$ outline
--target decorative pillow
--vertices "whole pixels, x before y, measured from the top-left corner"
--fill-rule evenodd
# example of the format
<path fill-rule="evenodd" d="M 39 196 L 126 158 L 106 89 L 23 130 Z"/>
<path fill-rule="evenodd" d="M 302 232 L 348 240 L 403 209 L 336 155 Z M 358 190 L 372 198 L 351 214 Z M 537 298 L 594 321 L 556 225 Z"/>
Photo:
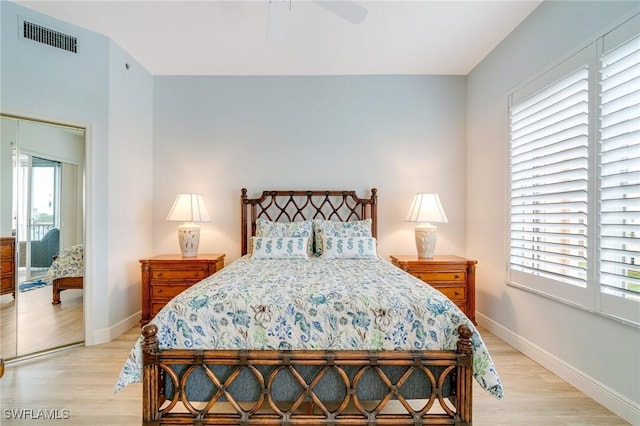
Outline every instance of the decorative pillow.
<path fill-rule="evenodd" d="M 318 256 L 322 254 L 323 243 L 322 241 L 325 236 L 342 237 L 372 237 L 371 228 L 372 219 L 367 219 L 363 220 L 346 222 L 325 220 L 321 219 L 314 219 L 313 224 L 315 244 L 315 252 Z"/>
<path fill-rule="evenodd" d="M 376 245 L 376 239 L 372 237 L 336 237 L 328 236 L 323 238 L 323 251 L 321 257 L 329 259 L 347 258 L 351 259 L 362 258 L 377 258 Z"/>
<path fill-rule="evenodd" d="M 294 222 L 275 222 L 260 218 L 256 219 L 256 237 L 308 237 L 308 244 L 307 251 L 309 255 L 313 254 L 313 242 L 312 238 L 313 232 L 313 224 L 311 220 Z"/>
<path fill-rule="evenodd" d="M 308 258 L 308 254 L 307 250 L 309 237 L 254 237 L 252 240 L 252 250 L 251 259 L 283 259 Z"/>

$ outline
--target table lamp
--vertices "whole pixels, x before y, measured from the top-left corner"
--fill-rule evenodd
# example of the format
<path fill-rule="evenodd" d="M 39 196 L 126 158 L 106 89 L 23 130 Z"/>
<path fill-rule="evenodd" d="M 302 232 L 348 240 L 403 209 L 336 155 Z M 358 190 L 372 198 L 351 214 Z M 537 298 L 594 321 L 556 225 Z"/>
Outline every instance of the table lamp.
<path fill-rule="evenodd" d="M 436 222 L 447 223 L 448 221 L 444 210 L 440 202 L 438 194 L 432 193 L 416 193 L 406 217 L 406 221 L 416 222 L 415 231 L 415 239 L 417 251 L 420 258 L 433 258 L 437 239 L 437 227 L 429 222 Z"/>
<path fill-rule="evenodd" d="M 199 194 L 187 193 L 179 193 L 167 217 L 166 221 L 180 221 L 184 223 L 178 227 L 178 238 L 182 256 L 187 258 L 192 257 L 197 257 L 200 237 L 200 226 L 195 222 L 209 222 L 209 216 L 203 201 L 203 197 Z"/>

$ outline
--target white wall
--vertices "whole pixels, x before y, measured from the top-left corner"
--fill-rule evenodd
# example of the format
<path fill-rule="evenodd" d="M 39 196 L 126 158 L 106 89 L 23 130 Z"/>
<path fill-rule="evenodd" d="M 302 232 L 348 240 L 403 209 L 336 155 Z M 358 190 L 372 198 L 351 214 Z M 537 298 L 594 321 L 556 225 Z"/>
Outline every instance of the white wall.
<path fill-rule="evenodd" d="M 334 76 L 330 77 L 156 77 L 154 96 L 154 254 L 178 252 L 176 223 L 164 221 L 177 192 L 199 192 L 204 196 L 213 220 L 202 225 L 200 252 L 226 253 L 228 262 L 240 255 L 240 189 L 246 186 L 250 196 L 258 196 L 264 189 L 354 189 L 364 197 L 372 186 L 379 189 L 379 251 L 386 258 L 388 254 L 415 253 L 412 223 L 403 222 L 414 192 L 439 192 L 450 223 L 442 224 L 436 252 L 465 255 L 465 78 L 454 76 Z"/>
<path fill-rule="evenodd" d="M 639 8 L 637 2 L 553 2 L 544 2 L 468 76 L 467 113 L 467 158 L 468 164 L 467 187 L 467 252 L 478 254 L 477 309 L 481 323 L 503 338 L 634 424 L 640 424 L 640 352 L 640 330 L 621 323 L 510 287 L 505 284 L 507 256 L 506 242 L 507 222 L 508 136 L 507 95 L 512 88 L 592 41 Z"/>
<path fill-rule="evenodd" d="M 137 324 L 141 304 L 140 297 L 140 265 L 138 261 L 150 249 L 152 241 L 152 216 L 153 198 L 152 161 L 153 127 L 152 123 L 153 79 L 145 69 L 117 45 L 111 42 L 109 53 L 109 136 L 108 163 L 114 165 L 110 172 L 108 181 L 109 255 L 107 261 L 109 273 L 109 326 L 119 325 L 111 333 L 112 338 L 129 329 L 132 322 Z"/>
<path fill-rule="evenodd" d="M 139 310 L 139 283 L 133 280 L 133 270 L 141 253 L 149 251 L 151 240 L 150 214 L 152 131 L 150 121 L 152 105 L 152 76 L 136 63 L 127 75 L 120 75 L 122 60 L 131 60 L 121 49 L 106 37 L 63 22 L 3 0 L 0 4 L 1 21 L 1 111 L 30 118 L 41 119 L 87 127 L 88 139 L 86 166 L 87 179 L 85 304 L 86 342 L 90 344 L 108 341 L 128 325 L 136 322 L 130 317 Z M 78 37 L 78 53 L 74 54 L 17 37 L 19 17 L 25 17 L 36 23 Z M 122 214 L 125 210 L 135 216 Z M 122 238 L 125 234 L 129 237 L 125 242 Z"/>

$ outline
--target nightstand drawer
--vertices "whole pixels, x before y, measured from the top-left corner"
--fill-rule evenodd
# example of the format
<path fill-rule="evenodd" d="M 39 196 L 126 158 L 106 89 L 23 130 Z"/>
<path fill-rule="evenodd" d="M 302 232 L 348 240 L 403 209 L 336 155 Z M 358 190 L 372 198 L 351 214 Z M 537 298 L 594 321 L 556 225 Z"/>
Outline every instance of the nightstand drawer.
<path fill-rule="evenodd" d="M 141 259 L 141 291 L 142 313 L 140 322 L 142 326 L 148 323 L 168 302 L 188 288 L 218 271 L 224 267 L 224 254 L 203 254 L 196 257 L 186 258 L 179 255 L 162 255 L 147 259 Z"/>
<path fill-rule="evenodd" d="M 392 264 L 437 289 L 458 306 L 475 325 L 475 279 L 477 261 L 451 255 L 437 255 L 432 258 L 420 258 L 414 255 L 390 255 Z"/>
<path fill-rule="evenodd" d="M 185 279 L 194 280 L 202 280 L 208 276 L 207 270 L 199 269 L 201 270 L 191 270 L 169 269 L 156 269 L 151 271 L 151 277 L 152 281 L 177 280 Z"/>
<path fill-rule="evenodd" d="M 16 274 L 15 261 L 15 237 L 0 237 L 0 295 L 11 293 L 15 297 Z"/>
<path fill-rule="evenodd" d="M 5 259 L 12 259 L 13 257 L 13 247 L 9 245 L 3 245 L 5 244 L 1 245 L 0 246 L 0 258 Z"/>
<path fill-rule="evenodd" d="M 467 279 L 466 275 L 466 271 L 456 271 L 452 272 L 446 271 L 435 271 L 433 272 L 410 272 L 415 276 L 420 279 L 428 283 L 433 282 L 465 282 Z"/>
<path fill-rule="evenodd" d="M 466 306 L 467 301 L 453 301 L 458 308 L 464 312 L 465 312 Z"/>
<path fill-rule="evenodd" d="M 12 273 L 14 270 L 14 264 L 13 260 L 4 260 L 0 262 L 0 270 L 3 274 Z"/>
<path fill-rule="evenodd" d="M 189 285 L 185 286 L 186 285 L 151 285 L 151 294 L 152 298 L 165 298 L 169 299 L 174 297 L 190 287 Z"/>
<path fill-rule="evenodd" d="M 441 292 L 446 296 L 453 301 L 462 301 L 466 300 L 466 287 L 464 286 L 446 287 L 434 286 L 437 290 Z"/>
<path fill-rule="evenodd" d="M 0 277 L 0 288 L 3 292 L 8 291 L 12 291 L 14 290 L 13 283 L 14 285 L 14 280 L 12 276 L 8 276 L 4 277 Z"/>
<path fill-rule="evenodd" d="M 168 299 L 156 303 L 152 303 L 151 306 L 151 317 L 155 316 L 166 304 L 166 303 L 170 301 L 170 299 Z"/>

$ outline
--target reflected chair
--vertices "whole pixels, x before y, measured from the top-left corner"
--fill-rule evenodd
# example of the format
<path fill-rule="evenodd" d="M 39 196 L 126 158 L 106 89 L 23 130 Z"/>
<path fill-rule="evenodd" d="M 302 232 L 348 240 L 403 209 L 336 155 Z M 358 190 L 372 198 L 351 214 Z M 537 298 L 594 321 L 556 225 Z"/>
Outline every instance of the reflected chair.
<path fill-rule="evenodd" d="M 58 228 L 52 228 L 45 234 L 41 240 L 31 242 L 31 267 L 48 267 L 52 264 L 52 260 L 59 252 L 59 242 L 60 232 Z"/>

